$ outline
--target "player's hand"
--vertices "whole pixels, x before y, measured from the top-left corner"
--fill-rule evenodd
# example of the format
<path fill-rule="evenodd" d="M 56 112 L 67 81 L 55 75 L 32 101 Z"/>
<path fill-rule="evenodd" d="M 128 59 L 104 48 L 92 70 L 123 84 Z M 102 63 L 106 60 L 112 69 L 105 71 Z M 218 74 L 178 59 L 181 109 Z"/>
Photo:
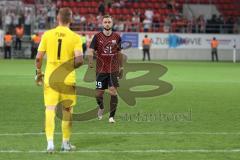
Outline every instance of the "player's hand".
<path fill-rule="evenodd" d="M 35 81 L 38 86 L 41 86 L 43 84 L 43 80 L 44 74 L 40 71 L 42 70 L 36 70 L 36 72 Z"/>
<path fill-rule="evenodd" d="M 119 72 L 118 78 L 121 79 L 122 79 L 123 75 L 123 68 L 121 68 L 120 67 Z"/>

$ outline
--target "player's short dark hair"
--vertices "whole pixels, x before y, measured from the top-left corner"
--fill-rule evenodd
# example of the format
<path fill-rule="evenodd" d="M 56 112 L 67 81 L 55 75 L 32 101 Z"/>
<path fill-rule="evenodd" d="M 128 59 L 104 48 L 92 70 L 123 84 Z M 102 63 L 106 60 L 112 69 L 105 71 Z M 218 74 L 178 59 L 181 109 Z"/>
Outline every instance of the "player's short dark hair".
<path fill-rule="evenodd" d="M 113 19 L 112 16 L 111 16 L 108 14 L 107 14 L 103 16 L 103 20 L 105 18 L 109 18 Z"/>
<path fill-rule="evenodd" d="M 71 23 L 72 17 L 72 12 L 70 8 L 66 7 L 65 8 L 61 8 L 58 13 L 60 20 L 63 24 L 66 24 Z"/>

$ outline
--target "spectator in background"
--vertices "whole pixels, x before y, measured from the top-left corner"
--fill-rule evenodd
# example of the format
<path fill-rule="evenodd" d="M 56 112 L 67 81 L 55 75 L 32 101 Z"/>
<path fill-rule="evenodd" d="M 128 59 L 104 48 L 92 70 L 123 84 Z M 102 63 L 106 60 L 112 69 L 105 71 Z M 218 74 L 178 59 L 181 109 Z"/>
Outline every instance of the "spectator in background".
<path fill-rule="evenodd" d="M 100 14 L 105 15 L 105 9 L 104 2 L 102 0 L 99 4 L 98 9 L 98 13 L 102 13 Z"/>
<path fill-rule="evenodd" d="M 19 21 L 20 15 L 15 11 L 13 15 L 13 23 L 14 29 L 19 23 Z"/>
<path fill-rule="evenodd" d="M 113 26 L 112 27 L 113 31 L 118 31 L 119 30 L 118 27 L 119 29 L 118 23 L 119 25 L 119 20 L 116 19 L 114 22 Z"/>
<path fill-rule="evenodd" d="M 25 24 L 25 16 L 23 11 L 20 11 L 19 16 L 19 24 Z"/>
<path fill-rule="evenodd" d="M 21 50 L 22 39 L 24 34 L 24 29 L 22 25 L 23 24 L 19 24 L 15 29 L 16 38 L 15 45 L 15 50 Z"/>
<path fill-rule="evenodd" d="M 178 10 L 179 6 L 179 2 L 178 4 L 175 0 L 169 0 L 167 3 L 166 8 L 173 11 L 178 11 L 176 10 L 180 11 Z"/>
<path fill-rule="evenodd" d="M 131 22 L 131 18 L 130 17 L 126 18 L 126 20 L 124 21 L 124 19 L 122 18 L 122 26 L 120 26 L 120 29 L 122 27 L 124 28 L 124 31 L 128 32 L 131 31 L 132 28 L 132 22 Z M 124 23 L 125 22 L 125 23 Z"/>
<path fill-rule="evenodd" d="M 233 29 L 233 33 L 237 33 L 237 19 L 234 20 Z"/>
<path fill-rule="evenodd" d="M 143 61 L 145 61 L 146 54 L 148 57 L 149 62 L 150 60 L 150 49 L 152 41 L 150 38 L 149 39 L 147 35 L 146 34 L 142 42 L 143 54 Z"/>
<path fill-rule="evenodd" d="M 228 17 L 226 23 L 227 32 L 225 33 L 233 33 L 233 29 L 234 21 L 232 17 Z"/>
<path fill-rule="evenodd" d="M 112 5 L 112 3 L 110 1 L 107 5 L 107 9 L 108 13 L 110 13 L 111 14 L 113 10 Z"/>
<path fill-rule="evenodd" d="M 222 15 L 219 15 L 218 19 L 217 17 L 217 23 L 219 26 L 219 33 L 224 33 L 224 19 Z"/>
<path fill-rule="evenodd" d="M 27 10 L 25 16 L 24 27 L 25 33 L 26 35 L 30 35 L 31 33 L 31 20 L 32 22 L 31 11 L 29 10 Z"/>
<path fill-rule="evenodd" d="M 152 25 L 152 21 L 147 18 L 145 18 L 143 22 L 144 33 L 145 32 L 149 32 L 151 29 Z"/>
<path fill-rule="evenodd" d="M 177 31 L 181 33 L 186 33 L 187 29 L 187 19 L 183 17 L 181 17 L 177 22 L 177 29 L 178 27 Z"/>
<path fill-rule="evenodd" d="M 35 59 L 36 58 L 37 52 L 38 47 L 41 40 L 41 38 L 38 33 L 34 33 L 36 34 L 32 35 L 31 40 L 32 38 L 31 45 L 32 43 L 31 50 L 31 59 Z"/>
<path fill-rule="evenodd" d="M 206 27 L 207 33 L 219 33 L 219 28 L 218 24 L 217 17 L 216 15 L 212 15 L 212 18 L 211 19 L 207 21 L 207 29 Z"/>
<path fill-rule="evenodd" d="M 0 29 L 4 28 L 3 27 L 2 20 L 2 18 L 0 18 Z M 0 17 L 3 17 L 2 16 L 2 12 L 0 10 Z"/>
<path fill-rule="evenodd" d="M 6 26 L 6 30 L 10 32 L 12 32 L 12 23 L 13 25 L 12 21 L 13 22 L 11 13 L 9 12 L 11 11 L 7 11 L 7 14 L 5 16 L 4 22 Z"/>
<path fill-rule="evenodd" d="M 155 14 L 153 18 L 153 30 L 154 32 L 158 32 L 160 27 L 160 15 L 159 14 Z"/>
<path fill-rule="evenodd" d="M 145 9 L 145 14 L 144 14 L 146 18 L 150 20 L 152 23 L 154 13 L 152 9 L 150 8 L 146 10 Z"/>
<path fill-rule="evenodd" d="M 215 57 L 217 62 L 218 62 L 218 52 L 217 47 L 218 49 L 219 42 L 214 36 L 211 42 L 211 51 L 212 49 L 211 53 L 212 57 L 212 61 L 214 61 L 214 57 Z"/>
<path fill-rule="evenodd" d="M 167 9 L 172 10 L 174 6 L 173 7 L 172 0 L 168 1 L 167 2 Z"/>
<path fill-rule="evenodd" d="M 87 24 L 86 17 L 83 15 L 82 14 L 80 21 L 81 25 L 83 26 L 83 30 L 86 31 L 87 29 Z"/>
<path fill-rule="evenodd" d="M 237 23 L 237 33 L 240 33 L 240 17 L 238 17 L 237 20 L 236 25 Z"/>
<path fill-rule="evenodd" d="M 81 23 L 81 18 L 78 12 L 74 14 L 73 17 L 74 23 L 78 25 Z"/>
<path fill-rule="evenodd" d="M 51 24 L 51 8 L 47 8 L 47 28 L 50 28 Z"/>
<path fill-rule="evenodd" d="M 87 48 L 87 41 L 85 33 L 84 35 L 83 33 L 81 37 L 82 41 L 82 45 L 83 53 L 83 57 L 84 59 L 86 54 Z"/>
<path fill-rule="evenodd" d="M 194 15 L 189 21 L 188 19 L 187 32 L 190 33 L 195 33 L 196 31 L 196 22 L 197 24 L 196 19 Z"/>
<path fill-rule="evenodd" d="M 87 25 L 88 26 L 87 29 L 91 31 L 94 31 L 96 27 L 96 17 L 95 16 L 91 14 L 88 20 Z"/>
<path fill-rule="evenodd" d="M 31 46 L 32 44 L 31 49 L 31 59 L 35 59 L 36 55 L 37 55 L 37 51 L 39 44 L 41 40 L 41 38 L 38 33 L 34 33 L 36 34 L 32 35 L 31 40 Z"/>
<path fill-rule="evenodd" d="M 131 30 L 134 32 L 138 31 L 138 29 L 137 29 L 140 22 L 140 17 L 136 12 L 134 15 L 133 13 L 132 20 L 132 26 Z"/>
<path fill-rule="evenodd" d="M 135 10 L 134 9 L 133 15 L 138 15 L 136 16 L 141 17 L 141 13 L 139 9 Z"/>
<path fill-rule="evenodd" d="M 97 18 L 96 16 L 98 27 L 98 31 L 101 31 L 102 29 L 102 21 L 103 17 L 101 13 L 99 14 L 98 14 Z"/>
<path fill-rule="evenodd" d="M 125 29 L 124 20 L 122 19 L 121 18 L 118 22 L 118 31 L 123 32 Z"/>
<path fill-rule="evenodd" d="M 37 15 L 38 23 L 38 28 L 41 29 L 45 29 L 46 25 L 46 14 L 45 16 L 44 12 L 40 11 L 40 13 L 41 14 Z"/>
<path fill-rule="evenodd" d="M 50 17 L 50 28 L 52 28 L 55 22 L 56 14 L 56 6 L 54 5 L 51 6 Z"/>
<path fill-rule="evenodd" d="M 203 15 L 199 16 L 199 17 L 197 21 L 198 29 L 199 29 L 199 33 L 205 33 L 206 25 L 206 23 Z"/>
<path fill-rule="evenodd" d="M 12 34 L 11 36 L 10 32 L 7 32 L 5 36 L 4 37 L 4 58 L 7 59 L 11 59 L 11 53 L 12 39 Z"/>
<path fill-rule="evenodd" d="M 141 23 L 143 21 L 145 17 L 143 16 L 140 10 L 141 9 L 138 9 L 133 11 L 133 15 L 135 15 L 139 17 Z"/>
<path fill-rule="evenodd" d="M 123 8 L 125 5 L 125 1 L 123 0 L 115 0 L 113 4 L 112 3 L 112 7 L 117 8 Z"/>
<path fill-rule="evenodd" d="M 165 18 L 164 23 L 163 30 L 165 33 L 169 33 L 171 29 L 171 19 L 169 15 Z"/>

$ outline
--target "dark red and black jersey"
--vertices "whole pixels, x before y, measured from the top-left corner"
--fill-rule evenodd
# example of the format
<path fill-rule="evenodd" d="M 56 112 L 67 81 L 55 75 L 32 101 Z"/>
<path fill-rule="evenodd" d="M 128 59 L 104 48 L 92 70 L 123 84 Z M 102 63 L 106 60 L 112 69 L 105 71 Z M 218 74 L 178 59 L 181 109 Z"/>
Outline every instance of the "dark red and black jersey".
<path fill-rule="evenodd" d="M 109 36 L 104 35 L 104 33 L 102 32 L 98 32 L 94 37 L 90 45 L 90 48 L 94 49 L 96 54 L 96 72 L 99 73 L 109 73 L 118 72 L 119 70 L 119 66 L 118 55 L 117 55 L 121 49 L 121 39 L 120 35 L 114 32 Z"/>

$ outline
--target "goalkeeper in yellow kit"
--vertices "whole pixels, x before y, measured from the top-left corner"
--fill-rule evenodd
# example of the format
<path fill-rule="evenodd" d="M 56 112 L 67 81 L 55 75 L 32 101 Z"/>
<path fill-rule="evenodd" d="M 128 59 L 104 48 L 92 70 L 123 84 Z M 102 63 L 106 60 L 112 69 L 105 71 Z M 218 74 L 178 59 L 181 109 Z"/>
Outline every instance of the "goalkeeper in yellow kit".
<path fill-rule="evenodd" d="M 72 108 L 76 102 L 75 86 L 76 80 L 75 69 L 83 64 L 82 50 L 82 46 L 81 37 L 69 29 L 69 26 L 72 20 L 72 11 L 68 8 L 61 8 L 57 16 L 58 24 L 56 28 L 46 31 L 43 35 L 38 49 L 38 53 L 36 57 L 36 78 L 35 78 L 37 85 L 44 84 L 44 100 L 46 108 L 45 113 L 45 129 L 47 141 L 48 143 L 47 148 L 47 152 L 50 153 L 54 152 L 54 137 L 55 119 L 55 115 L 56 107 L 58 103 L 64 100 L 71 100 L 72 102 L 71 106 L 64 106 L 62 113 L 66 116 L 71 117 L 73 109 Z M 58 82 L 49 82 L 51 75 L 62 65 L 67 63 L 69 65 L 68 66 L 64 65 L 67 69 L 72 68 L 73 71 L 65 78 L 64 83 L 71 86 L 72 90 L 69 92 L 72 94 L 62 93 L 51 87 L 50 83 L 53 84 Z M 62 144 L 61 151 L 68 151 L 72 150 L 76 147 L 72 145 L 69 142 L 71 134 L 71 120 L 62 119 Z M 44 82 L 43 81 L 43 74 L 41 70 L 42 65 L 42 61 L 45 54 L 47 58 L 47 64 L 45 69 Z M 74 58 L 74 63 L 68 63 L 66 62 L 73 60 Z"/>

